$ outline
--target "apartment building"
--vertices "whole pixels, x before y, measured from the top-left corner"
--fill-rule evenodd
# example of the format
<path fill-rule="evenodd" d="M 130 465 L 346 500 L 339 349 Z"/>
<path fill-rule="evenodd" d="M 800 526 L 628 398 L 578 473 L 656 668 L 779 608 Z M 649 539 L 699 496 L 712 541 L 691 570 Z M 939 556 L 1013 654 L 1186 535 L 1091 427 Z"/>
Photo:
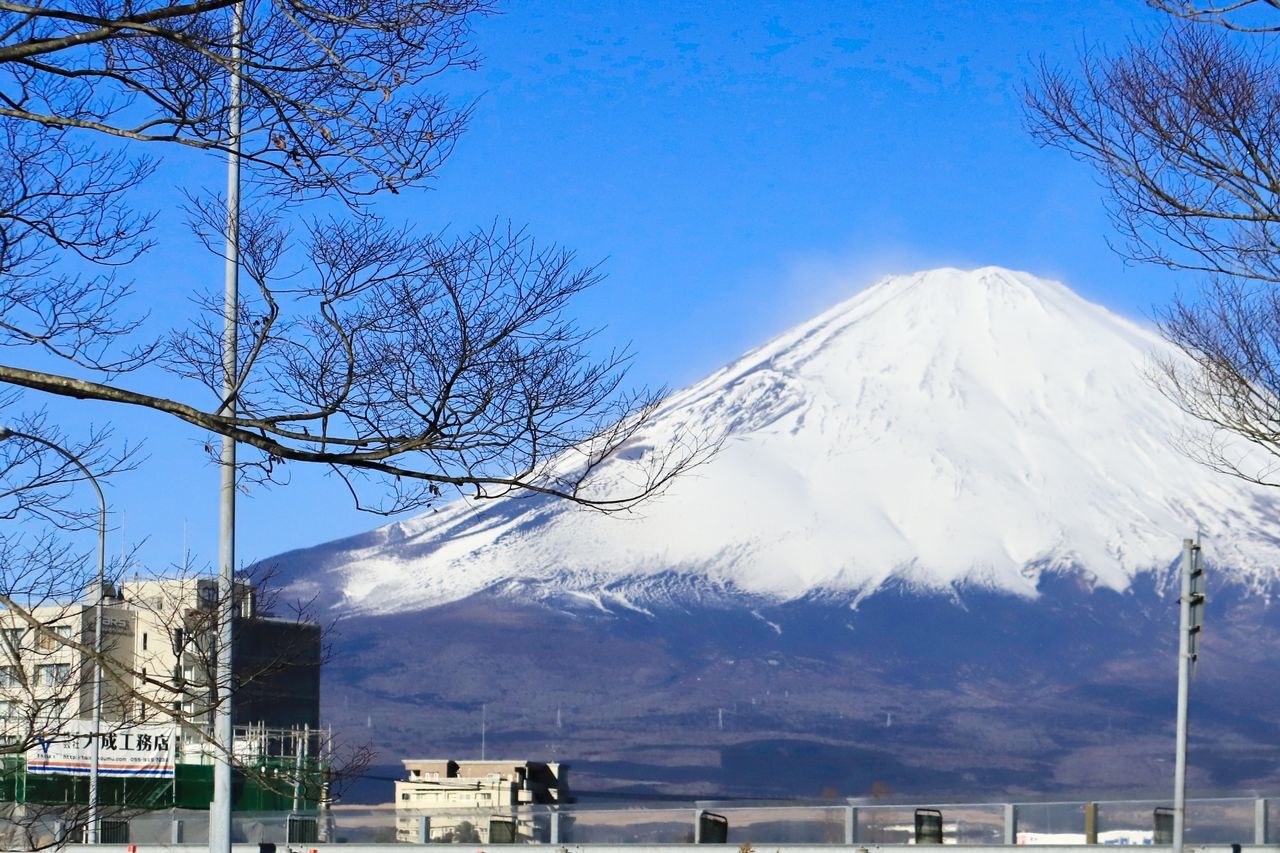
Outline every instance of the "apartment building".
<path fill-rule="evenodd" d="M 572 801 L 568 793 L 568 764 L 504 760 L 478 761 L 427 759 L 403 760 L 408 778 L 395 782 L 398 841 L 469 842 L 486 844 L 532 840 L 545 833 L 545 819 L 527 806 L 558 806 Z"/>
<path fill-rule="evenodd" d="M 217 581 L 205 578 L 135 580 L 105 590 L 101 644 L 106 662 L 102 688 L 102 720 L 116 724 L 177 724 L 192 730 L 207 728 L 223 690 L 216 689 L 216 647 Z M 95 609 L 92 592 L 77 602 L 39 604 L 24 613 L 0 609 L 0 732 L 11 741 L 56 725 L 57 721 L 92 716 L 94 668 L 88 653 L 94 645 Z M 274 618 L 259 609 L 257 588 L 241 583 L 236 590 L 232 708 L 236 722 L 278 729 L 319 728 L 320 633 L 317 624 Z"/>

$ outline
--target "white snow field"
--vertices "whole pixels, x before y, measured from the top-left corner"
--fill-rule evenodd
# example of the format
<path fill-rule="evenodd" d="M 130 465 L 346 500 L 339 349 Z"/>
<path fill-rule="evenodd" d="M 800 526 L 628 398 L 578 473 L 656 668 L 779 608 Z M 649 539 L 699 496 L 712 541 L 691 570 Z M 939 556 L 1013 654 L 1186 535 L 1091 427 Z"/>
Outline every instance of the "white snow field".
<path fill-rule="evenodd" d="M 1200 428 L 1160 394 L 1145 376 L 1152 354 L 1168 353 L 1157 334 L 1083 299 L 1062 284 L 990 266 L 969 271 L 945 269 L 887 278 L 672 397 L 646 435 L 606 468 L 604 489 L 625 482 L 631 466 L 684 430 L 728 434 L 721 453 L 629 517 L 606 516 L 541 498 L 479 503 L 461 500 L 351 542 L 319 547 L 328 570 L 308 580 L 342 588 L 345 606 L 364 612 L 408 611 L 456 600 L 513 578 L 522 590 L 548 589 L 615 606 L 645 607 L 667 585 L 729 590 L 784 600 L 816 592 L 868 594 L 892 576 L 928 588 L 965 580 L 1033 596 L 1040 571 L 1080 567 L 1102 585 L 1123 589 L 1136 571 L 1165 567 L 1179 554 L 1181 539 L 1203 528 L 1208 558 L 1248 580 L 1273 577 L 1279 558 L 1276 493 L 1204 469 L 1174 449 L 1179 434 Z"/>

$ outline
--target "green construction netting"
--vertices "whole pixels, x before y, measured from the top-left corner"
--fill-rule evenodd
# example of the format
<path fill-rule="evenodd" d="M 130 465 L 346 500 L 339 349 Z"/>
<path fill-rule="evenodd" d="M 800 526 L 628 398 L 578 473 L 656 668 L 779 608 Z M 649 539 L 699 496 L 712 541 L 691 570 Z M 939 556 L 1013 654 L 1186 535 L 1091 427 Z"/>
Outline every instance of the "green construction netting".
<path fill-rule="evenodd" d="M 245 771 L 237 768 L 233 773 L 233 808 L 238 811 L 288 811 L 294 807 L 295 776 L 301 775 L 303 782 L 298 788 L 300 809 L 317 809 L 328 769 L 324 762 L 306 761 L 299 775 L 295 759 L 264 759 Z M 212 796 L 214 766 L 207 764 L 177 764 L 174 779 L 100 777 L 99 797 L 101 804 L 144 809 L 206 809 Z M 27 773 L 22 758 L 0 759 L 0 802 L 38 803 L 48 805 L 88 802 L 89 779 L 85 776 Z"/>

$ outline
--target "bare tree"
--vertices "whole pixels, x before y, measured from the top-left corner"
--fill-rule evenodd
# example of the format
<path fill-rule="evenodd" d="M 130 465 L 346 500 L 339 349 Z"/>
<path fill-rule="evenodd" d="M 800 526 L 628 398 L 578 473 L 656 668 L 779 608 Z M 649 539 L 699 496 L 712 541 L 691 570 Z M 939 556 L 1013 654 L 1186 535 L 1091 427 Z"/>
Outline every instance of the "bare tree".
<path fill-rule="evenodd" d="M 291 461 L 325 464 L 346 482 L 362 508 L 391 513 L 431 504 L 446 489 L 465 490 L 476 497 L 496 497 L 519 491 L 547 493 L 605 511 L 627 508 L 658 491 L 715 444 L 692 437 L 627 463 L 634 476 L 622 492 L 592 490 L 592 475 L 642 428 L 661 401 L 661 394 L 628 394 L 622 389 L 627 353 L 592 360 L 585 349 L 592 334 L 564 316 L 570 299 L 600 280 L 594 269 L 575 267 L 571 253 L 538 245 L 524 233 L 494 226 L 454 239 L 416 234 L 371 218 L 312 221 L 298 241 L 272 216 L 247 216 L 241 227 L 244 272 L 257 287 L 241 303 L 242 353 L 234 413 L 221 400 L 221 304 L 208 298 L 191 326 L 122 356 L 91 355 L 120 375 L 132 361 L 154 364 L 209 390 L 205 406 L 157 395 L 138 384 L 85 378 L 0 364 L 0 381 L 31 390 L 159 410 L 192 426 L 232 437 L 259 454 L 245 461 L 261 479 L 281 480 Z M 65 349 L 84 361 L 82 340 L 100 342 L 131 334 L 110 311 L 76 323 Z M 211 247 L 219 244 L 217 205 L 193 204 L 194 222 Z M 286 264 L 291 250 L 297 254 L 297 269 Z"/>
<path fill-rule="evenodd" d="M 257 451 L 253 475 L 278 481 L 287 462 L 327 465 L 347 483 L 362 508 L 394 512 L 428 505 L 450 487 L 484 498 L 534 490 L 607 511 L 628 508 L 704 457 L 715 442 L 686 436 L 632 464 L 624 489 L 592 490 L 592 476 L 629 441 L 660 403 L 661 394 L 623 390 L 627 353 L 588 358 L 590 335 L 564 314 L 571 298 L 600 279 L 555 246 L 541 247 L 521 231 L 492 227 L 451 239 L 386 225 L 354 206 L 346 219 L 300 221 L 288 203 L 316 195 L 336 195 L 355 205 L 363 196 L 418 184 L 431 177 L 463 129 L 468 107 L 454 108 L 428 84 L 445 70 L 475 65 L 467 40 L 472 18 L 489 10 L 486 0 L 336 0 L 319 6 L 287 0 L 245 0 L 242 56 L 233 53 L 232 1 L 73 3 L 59 8 L 0 2 L 0 157 L 9 152 L 19 166 L 8 184 L 0 178 L 0 347 L 52 356 L 56 366 L 0 363 L 0 383 L 52 395 L 149 408 Z M 241 307 L 243 359 L 233 400 L 222 399 L 218 306 L 205 300 L 190 327 L 148 336 L 147 318 L 126 308 L 134 286 L 117 274 L 150 248 L 152 216 L 133 205 L 134 191 L 154 169 L 147 153 L 159 147 L 229 150 L 227 82 L 234 74 L 247 92 L 242 145 L 257 196 L 286 202 L 244 219 L 240 235 L 244 271 L 257 288 Z M 193 198 L 190 207 L 198 234 L 217 252 L 224 221 L 218 200 Z M 156 371 L 158 367 L 195 382 L 180 399 L 154 391 Z M 297 253 L 286 223 L 305 233 Z"/>
<path fill-rule="evenodd" d="M 391 512 L 427 505 L 452 488 L 481 498 L 536 491 L 607 511 L 629 508 L 714 449 L 714 440 L 682 436 L 625 462 L 630 471 L 605 490 L 593 488 L 593 476 L 626 445 L 659 406 L 662 395 L 624 391 L 626 352 L 590 357 L 591 332 L 567 318 L 571 300 L 601 277 L 556 246 L 542 246 L 518 229 L 494 226 L 451 237 L 393 226 L 368 214 L 366 198 L 426 183 L 452 149 L 470 110 L 432 91 L 434 76 L 476 63 L 467 42 L 471 18 L 488 10 L 487 0 L 335 0 L 319 5 L 288 0 L 244 0 L 243 33 L 235 34 L 232 0 L 69 0 L 56 6 L 0 1 L 0 159 L 13 164 L 0 175 L 0 373 L 0 406 L 10 427 L 27 400 L 45 395 L 151 409 L 207 433 L 234 437 L 247 449 L 242 476 L 279 483 L 296 462 L 330 467 L 365 508 Z M 192 663 L 192 677 L 92 646 L 80 632 L 61 629 L 84 614 L 85 555 L 68 540 L 89 518 L 73 501 L 77 473 L 34 448 L 1 442 L 0 511 L 12 525 L 0 530 L 6 633 L 12 678 L 0 699 L 32 722 L 1 749 L 16 754 L 57 727 L 40 716 L 60 688 L 82 696 L 85 669 L 100 665 L 119 726 L 157 718 L 188 727 L 215 750 L 202 723 L 212 709 L 297 656 L 285 653 L 234 684 L 215 683 L 209 612 L 152 596 L 152 621 L 182 626 L 173 654 Z M 136 193 L 155 172 L 157 151 L 225 152 L 242 149 L 257 205 L 246 211 L 239 234 L 242 274 L 252 286 L 239 307 L 242 338 L 232 398 L 222 396 L 221 304 L 197 293 L 193 316 L 155 321 L 130 309 L 138 265 L 155 240 L 154 217 Z M 23 428 L 67 448 L 103 477 L 133 463 L 129 452 L 110 454 L 107 431 L 68 436 L 38 418 Z M 225 236 L 221 200 L 190 193 L 186 204 L 196 236 L 217 253 Z M 243 133 L 230 139 L 228 85 L 234 75 L 245 93 Z M 297 204 L 323 195 L 340 199 L 339 218 L 301 217 Z"/>
<path fill-rule="evenodd" d="M 1061 148 L 1094 166 L 1107 193 L 1113 222 L 1122 239 L 1117 248 L 1128 258 L 1205 275 L 1207 285 L 1195 296 L 1178 298 L 1160 317 L 1161 331 L 1182 355 L 1158 361 L 1152 374 L 1164 394 L 1207 427 L 1201 434 L 1184 436 L 1187 452 L 1215 468 L 1257 483 L 1280 485 L 1280 204 L 1280 55 L 1267 32 L 1280 29 L 1280 6 L 1270 0 L 1209 4 L 1151 2 L 1177 19 L 1154 41 L 1132 43 L 1118 55 L 1086 51 L 1079 74 L 1042 66 L 1037 86 L 1025 93 L 1031 131 L 1043 144 Z M 1229 436 L 1243 437 L 1262 453 L 1245 450 Z"/>
<path fill-rule="evenodd" d="M 122 577 L 132 558 L 124 554 L 107 565 L 101 645 L 96 636 L 97 559 L 78 537 L 97 528 L 98 512 L 81 508 L 86 478 L 105 478 L 129 469 L 137 460 L 132 453 L 115 454 L 108 431 L 93 431 L 90 440 L 73 444 L 42 416 L 9 421 L 0 448 L 0 509 L 7 523 L 0 525 L 0 844 L 28 849 L 56 846 L 77 837 L 91 819 L 84 776 L 32 771 L 30 759 L 59 744 L 82 746 L 93 707 L 96 670 L 102 673 L 100 736 L 104 742 L 153 737 L 160 730 L 186 762 L 224 753 L 207 725 L 215 709 L 228 702 L 245 708 L 244 720 L 267 720 L 263 707 L 297 699 L 303 719 L 294 731 L 259 728 L 229 758 L 238 773 L 285 801 L 318 802 L 366 766 L 371 756 L 366 745 L 338 745 L 318 728 L 318 709 L 302 700 L 318 700 L 319 669 L 323 661 L 325 626 L 316 623 L 307 602 L 279 602 L 266 568 L 237 582 L 234 592 L 240 640 L 230 681 L 222 681 L 217 667 L 216 618 L 226 610 L 218 583 L 190 563 L 132 580 Z M 150 808 L 168 806 L 173 785 L 130 781 L 128 801 L 105 775 L 97 818 L 126 819 Z M 15 393 L 0 393 L 11 404 Z"/>
<path fill-rule="evenodd" d="M 430 176 L 448 152 L 465 122 L 466 109 L 456 109 L 425 84 L 448 68 L 473 66 L 476 59 L 467 43 L 471 17 L 487 10 L 489 0 L 330 0 L 321 4 L 294 0 L 245 0 L 242 34 L 233 32 L 234 0 L 72 0 L 56 4 L 5 1 L 0 6 L 0 117 L 35 123 L 43 128 L 89 130 L 122 140 L 169 143 L 200 150 L 230 150 L 228 78 L 239 76 L 244 93 L 243 155 L 257 170 L 255 179 L 292 193 L 329 192 L 358 195 L 415 184 Z"/>
<path fill-rule="evenodd" d="M 73 791 L 85 787 L 83 779 L 27 776 L 24 758 L 34 751 L 74 739 L 73 723 L 93 687 L 95 661 L 106 658 L 95 651 L 91 615 L 97 567 L 92 548 L 82 548 L 77 533 L 97 528 L 98 508 L 82 509 L 86 480 L 126 470 L 134 463 L 131 453 L 114 454 L 108 430 L 92 431 L 87 439 L 73 442 L 39 415 L 7 421 L 4 441 L 0 439 L 0 509 L 5 522 L 0 528 L 0 784 L 5 790 L 0 807 L 0 838 L 9 848 L 32 849 L 59 845 L 77 836 L 90 820 L 91 810 Z M 0 404 L 13 405 L 15 392 L 0 393 Z M 114 818 L 120 809 L 108 804 L 99 815 Z M 107 723 L 101 731 L 112 732 L 119 724 Z"/>

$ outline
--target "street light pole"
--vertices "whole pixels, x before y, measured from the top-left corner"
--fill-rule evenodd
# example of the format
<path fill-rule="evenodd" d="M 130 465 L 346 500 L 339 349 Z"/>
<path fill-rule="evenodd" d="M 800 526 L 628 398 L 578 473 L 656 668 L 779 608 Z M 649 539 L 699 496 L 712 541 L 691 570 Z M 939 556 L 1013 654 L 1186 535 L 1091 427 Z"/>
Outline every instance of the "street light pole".
<path fill-rule="evenodd" d="M 94 647 L 95 658 L 94 667 L 91 762 L 89 792 L 89 811 L 86 839 L 89 844 L 98 843 L 99 815 L 99 782 L 102 687 L 102 670 L 101 661 L 104 606 L 106 533 L 106 504 L 104 495 L 96 477 L 78 457 L 55 443 L 38 436 L 13 430 L 0 426 L 0 440 L 19 438 L 34 442 L 55 451 L 73 464 L 83 473 L 94 489 L 99 503 L 98 530 L 98 551 L 95 614 Z"/>
<path fill-rule="evenodd" d="M 215 684 L 219 695 L 214 710 L 215 759 L 212 799 L 210 806 L 209 847 L 211 853 L 230 853 L 232 832 L 232 787 L 233 723 L 231 710 L 233 627 L 235 608 L 235 534 L 237 449 L 234 437 L 224 435 L 221 442 L 220 521 L 219 563 L 220 567 Z M 240 72 L 244 23 L 244 4 L 241 0 L 233 6 L 230 56 L 232 68 L 229 84 L 229 140 L 224 285 L 224 322 L 222 356 L 223 378 L 222 412 L 233 417 L 237 410 L 238 354 L 238 293 L 241 168 L 240 146 L 242 104 Z"/>

